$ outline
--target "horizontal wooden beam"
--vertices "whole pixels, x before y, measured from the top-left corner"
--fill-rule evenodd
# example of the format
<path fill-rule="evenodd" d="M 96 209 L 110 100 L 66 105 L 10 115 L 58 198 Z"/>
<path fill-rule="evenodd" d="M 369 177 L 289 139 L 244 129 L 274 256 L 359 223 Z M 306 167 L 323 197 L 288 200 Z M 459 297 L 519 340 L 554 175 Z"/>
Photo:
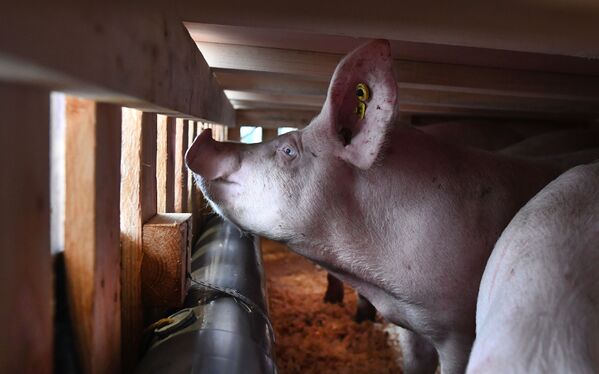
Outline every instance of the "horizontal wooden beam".
<path fill-rule="evenodd" d="M 591 119 L 599 117 L 599 105 L 583 101 L 519 97 L 514 97 L 502 95 L 490 95 L 471 93 L 405 88 L 400 90 L 400 106 L 411 105 L 427 106 L 438 108 L 433 112 L 438 112 L 443 108 L 465 108 L 511 112 L 515 114 L 522 112 L 537 113 L 537 117 L 550 116 L 559 114 Z M 255 109 L 264 108 L 297 109 L 320 110 L 324 102 L 325 95 L 296 95 L 265 92 L 224 90 L 236 109 Z"/>
<path fill-rule="evenodd" d="M 132 4 L 112 2 L 94 4 L 70 2 L 45 3 L 39 2 L 26 6 L 12 2 L 3 2 L 0 6 L 0 80 L 19 81 L 100 101 L 115 103 L 144 110 L 202 119 L 228 125 L 234 124 L 234 111 L 197 48 L 179 19 L 170 12 L 155 8 L 151 5 L 142 7 Z"/>
<path fill-rule="evenodd" d="M 304 128 L 318 113 L 318 111 L 283 110 L 265 109 L 256 109 L 252 110 L 237 110 L 237 117 L 238 125 L 253 125 L 267 127 L 293 127 Z"/>
<path fill-rule="evenodd" d="M 510 95 L 514 96 L 578 100 L 599 103 L 599 77 L 570 74 L 562 74 L 511 69 L 505 69 L 437 63 L 396 60 L 394 66 L 401 88 L 412 88 L 474 93 Z M 337 54 L 267 48 L 225 44 L 196 42 L 208 62 L 219 74 L 223 70 L 250 71 L 283 74 L 318 81 L 328 81 L 342 56 Z"/>
<path fill-rule="evenodd" d="M 177 0 L 177 6 L 186 21 L 211 24 L 232 25 L 294 31 L 319 34 L 369 38 L 385 38 L 393 40 L 430 43 L 443 45 L 491 48 L 497 50 L 522 51 L 593 58 L 599 55 L 599 46 L 595 36 L 599 34 L 599 4 L 595 1 L 573 1 L 563 0 L 541 1 L 473 2 L 468 0 L 444 1 L 426 1 L 412 0 L 396 1 L 376 0 L 361 2 L 308 0 L 293 2 L 266 0 L 251 2 L 224 0 L 205 6 L 195 0 Z M 271 37 L 282 37 L 274 31 Z"/>

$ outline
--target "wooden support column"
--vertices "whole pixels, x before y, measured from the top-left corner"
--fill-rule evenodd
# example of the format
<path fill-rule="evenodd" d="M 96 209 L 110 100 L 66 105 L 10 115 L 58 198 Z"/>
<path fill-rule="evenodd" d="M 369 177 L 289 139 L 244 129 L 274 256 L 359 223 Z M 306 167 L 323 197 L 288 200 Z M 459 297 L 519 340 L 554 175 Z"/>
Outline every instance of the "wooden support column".
<path fill-rule="evenodd" d="M 263 128 L 262 131 L 263 136 L 262 137 L 262 141 L 267 141 L 272 139 L 276 137 L 277 135 L 277 128 L 270 128 L 266 127 L 268 128 Z"/>
<path fill-rule="evenodd" d="M 162 115 L 158 115 L 157 136 L 157 211 L 160 213 L 167 213 L 174 212 L 175 166 L 175 118 Z"/>
<path fill-rule="evenodd" d="M 234 127 L 232 127 L 228 128 L 227 139 L 227 140 L 231 141 L 235 141 L 239 142 L 240 140 L 240 127 L 238 126 Z"/>
<path fill-rule="evenodd" d="M 50 101 L 48 92 L 34 88 L 0 82 L 0 158 L 3 162 L 2 176 L 0 180 L 0 204 L 4 211 L 0 218 L 0 306 L 0 320 L 4 322 L 0 339 L 0 373 L 52 373 L 52 348 L 53 344 L 52 311 L 53 285 L 50 247 L 49 200 L 49 145 Z"/>
<path fill-rule="evenodd" d="M 188 144 L 188 121 L 178 118 L 176 119 L 175 148 L 175 202 L 174 200 L 175 208 L 175 212 L 182 213 L 187 212 L 187 168 L 185 164 L 184 157 Z"/>
<path fill-rule="evenodd" d="M 65 246 L 64 251 L 68 298 L 80 363 L 84 373 L 116 373 L 120 372 L 121 338 L 120 263 L 119 214 L 121 127 L 121 107 L 110 104 L 97 104 L 93 101 L 69 97 L 66 101 L 66 155 Z"/>
<path fill-rule="evenodd" d="M 141 112 L 133 109 L 123 108 L 122 129 L 121 195 L 121 250 L 122 258 L 121 262 L 122 312 L 122 335 L 123 371 L 127 373 L 132 372 L 139 357 L 141 336 L 143 328 L 143 313 L 141 295 L 141 266 L 143 255 L 143 224 L 156 214 L 156 140 L 157 134 L 155 114 Z"/>

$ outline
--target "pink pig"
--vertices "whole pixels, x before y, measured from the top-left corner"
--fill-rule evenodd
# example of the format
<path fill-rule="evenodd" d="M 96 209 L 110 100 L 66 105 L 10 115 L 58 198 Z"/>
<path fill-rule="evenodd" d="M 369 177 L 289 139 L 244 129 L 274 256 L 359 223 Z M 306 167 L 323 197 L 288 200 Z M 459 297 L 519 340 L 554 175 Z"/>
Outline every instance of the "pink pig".
<path fill-rule="evenodd" d="M 334 73 L 322 111 L 305 129 L 285 134 L 265 143 L 253 145 L 214 142 L 208 129 L 198 137 L 186 155 L 187 163 L 214 210 L 246 231 L 286 243 L 294 251 L 314 261 L 365 296 L 386 319 L 415 333 L 407 339 L 413 348 L 431 343 L 439 354 L 442 373 L 464 373 L 475 334 L 475 308 L 480 278 L 495 241 L 513 216 L 527 200 L 559 173 L 551 167 L 443 143 L 431 136 L 397 121 L 399 96 L 388 41 L 377 40 L 358 48 L 343 59 Z M 409 367 L 416 371 L 434 370 L 434 351 Z M 356 88 L 360 82 L 370 87 L 370 99 L 363 101 L 358 100 Z M 367 105 L 363 119 L 355 112 L 360 101 Z"/>
<path fill-rule="evenodd" d="M 516 215 L 499 239 L 485 269 L 480 288 L 476 318 L 477 335 L 467 373 L 599 373 L 599 274 L 596 267 L 599 261 L 599 163 L 573 168 L 549 184 Z"/>

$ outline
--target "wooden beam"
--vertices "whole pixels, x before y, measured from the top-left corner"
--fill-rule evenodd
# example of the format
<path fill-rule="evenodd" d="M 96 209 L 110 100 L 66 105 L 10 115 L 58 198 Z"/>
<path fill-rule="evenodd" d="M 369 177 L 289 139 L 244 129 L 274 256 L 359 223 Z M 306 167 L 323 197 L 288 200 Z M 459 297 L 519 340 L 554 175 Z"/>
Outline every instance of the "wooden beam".
<path fill-rule="evenodd" d="M 232 127 L 228 128 L 227 138 L 226 140 L 230 141 L 234 141 L 239 142 L 240 140 L 240 130 L 239 126 L 235 127 Z"/>
<path fill-rule="evenodd" d="M 122 295 L 121 300 L 123 368 L 123 372 L 131 372 L 138 360 L 140 351 L 141 335 L 143 328 L 143 315 L 141 295 L 141 264 L 143 256 L 142 244 L 143 230 L 143 224 L 156 214 L 156 138 L 157 134 L 156 123 L 156 115 L 151 113 L 144 113 L 134 109 L 124 108 L 122 116 L 121 206 L 121 285 Z"/>
<path fill-rule="evenodd" d="M 186 151 L 188 147 L 188 139 L 189 135 L 188 126 L 188 121 L 178 118 L 176 120 L 175 147 L 175 197 L 174 201 L 175 207 L 175 212 L 180 213 L 184 213 L 188 211 L 187 202 L 188 191 L 187 188 L 188 183 L 187 180 L 187 168 L 185 164 L 184 157 Z"/>
<path fill-rule="evenodd" d="M 279 104 L 295 106 L 312 107 L 316 109 L 320 109 L 324 103 L 325 95 L 298 95 L 291 92 L 286 94 L 282 93 L 277 93 L 253 91 L 225 90 L 227 97 L 233 102 L 260 102 L 272 104 Z"/>
<path fill-rule="evenodd" d="M 0 26 L 0 78 L 7 80 L 26 82 L 77 95 L 145 110 L 200 118 L 229 125 L 234 124 L 234 111 L 184 27 L 172 11 L 157 8 L 152 4 L 142 7 L 124 3 L 112 2 L 89 4 L 70 2 L 53 4 L 32 2 L 27 7 L 24 3 L 1 3 L 0 8 L 2 19 Z M 71 58 L 76 49 L 77 59 Z"/>
<path fill-rule="evenodd" d="M 279 74 L 271 74 L 244 72 L 223 71 L 217 75 L 228 97 L 237 109 L 260 108 L 279 106 L 285 105 L 290 108 L 301 106 L 308 108 L 312 107 L 320 109 L 324 101 L 327 90 L 327 83 L 295 78 Z M 400 89 L 400 100 L 402 104 L 409 104 L 464 108 L 535 112 L 542 113 L 562 113 L 585 114 L 592 118 L 596 117 L 599 112 L 599 106 L 596 102 L 559 99 L 528 97 L 518 97 L 496 94 L 473 93 L 454 91 L 402 87 Z"/>
<path fill-rule="evenodd" d="M 267 141 L 277 137 L 277 128 L 274 128 L 264 127 L 262 131 L 262 141 Z"/>
<path fill-rule="evenodd" d="M 193 184 L 194 186 L 193 174 L 187 169 L 187 165 L 183 165 L 185 166 L 187 177 L 187 202 L 188 212 L 193 212 L 194 196 L 194 191 Z M 193 121 L 188 121 L 188 141 L 184 150 L 184 154 L 194 141 L 197 134 L 196 131 L 196 123 Z M 195 223 L 199 216 L 195 216 L 193 222 Z"/>
<path fill-rule="evenodd" d="M 192 224 L 191 213 L 171 213 L 169 214 L 158 214 L 144 224 L 143 233 L 143 258 L 141 271 L 143 303 L 147 307 L 168 307 L 177 308 L 183 304 L 189 285 L 187 275 L 190 271 L 190 260 L 192 241 Z"/>
<path fill-rule="evenodd" d="M 65 246 L 64 250 L 68 297 L 80 364 L 84 373 L 115 373 L 120 371 L 121 347 L 120 255 L 119 224 L 121 125 L 121 108 L 110 104 L 97 104 L 93 101 L 68 97 L 66 103 L 66 195 L 65 218 Z"/>
<path fill-rule="evenodd" d="M 264 73 L 255 71 L 233 70 L 220 70 L 215 73 L 216 78 L 223 89 L 240 91 L 263 92 L 275 94 L 316 95 L 326 95 L 328 87 L 328 81 L 303 79 L 287 75 L 281 74 Z"/>
<path fill-rule="evenodd" d="M 4 160 L 0 188 L 0 204 L 4 210 L 0 218 L 0 299 L 2 303 L 0 310 L 0 320 L 5 321 L 0 339 L 0 373 L 52 373 L 53 361 L 53 289 L 52 262 L 50 250 L 49 213 L 50 198 L 49 193 L 49 139 L 50 105 L 49 92 L 31 87 L 0 82 L 0 159 Z"/>
<path fill-rule="evenodd" d="M 340 34 L 339 28 L 333 33 L 318 34 L 313 31 L 313 25 L 309 26 L 310 31 L 299 31 L 283 28 L 246 27 L 241 26 L 209 23 L 184 22 L 194 41 L 242 45 L 250 46 L 341 54 L 344 55 L 373 38 L 389 38 L 393 59 L 412 61 L 434 62 L 438 63 L 539 71 L 570 74 L 599 75 L 599 64 L 596 60 L 585 58 L 560 55 L 505 50 L 492 49 L 487 45 L 475 47 L 453 44 L 454 45 L 432 43 L 430 38 L 425 39 L 426 42 L 417 42 L 402 40 L 396 40 L 392 37 L 380 34 L 369 37 L 363 35 L 351 36 L 347 33 Z M 189 14 L 184 14 L 188 20 Z M 219 83 L 224 84 L 220 78 Z"/>
<path fill-rule="evenodd" d="M 522 97 L 539 97 L 559 99 L 585 100 L 599 103 L 599 76 L 589 76 L 570 74 L 559 74 L 511 69 L 488 68 L 462 65 L 396 60 L 394 66 L 401 88 L 414 88 L 510 95 Z M 285 74 L 315 80 L 328 81 L 342 56 L 335 54 L 222 44 L 197 42 L 198 46 L 211 67 L 218 71 L 227 70 L 255 71 L 265 73 Z"/>
<path fill-rule="evenodd" d="M 160 213 L 169 213 L 174 212 L 174 198 L 175 178 L 174 174 L 175 168 L 175 118 L 162 115 L 158 115 L 157 124 L 157 211 Z"/>
<path fill-rule="evenodd" d="M 252 125 L 266 127 L 282 127 L 286 126 L 302 128 L 309 124 L 312 119 L 318 114 L 318 111 L 301 111 L 285 110 L 260 109 L 256 110 L 237 110 L 237 121 L 239 125 Z"/>
<path fill-rule="evenodd" d="M 190 0 L 180 0 L 177 5 L 180 13 L 189 21 L 201 23 L 265 28 L 273 30 L 271 38 L 279 37 L 285 42 L 285 36 L 275 32 L 287 30 L 329 35 L 343 35 L 351 37 L 382 38 L 405 41 L 433 43 L 441 45 L 491 48 L 497 50 L 523 51 L 591 58 L 599 55 L 599 48 L 595 37 L 599 32 L 599 7 L 596 2 L 559 0 L 548 2 L 539 1 L 511 2 L 499 3 L 495 2 L 473 3 L 467 0 L 423 2 L 416 0 L 408 0 L 399 2 L 376 0 L 367 3 L 333 0 L 326 2 L 311 0 L 291 3 L 271 0 L 256 2 L 220 1 L 207 7 Z"/>

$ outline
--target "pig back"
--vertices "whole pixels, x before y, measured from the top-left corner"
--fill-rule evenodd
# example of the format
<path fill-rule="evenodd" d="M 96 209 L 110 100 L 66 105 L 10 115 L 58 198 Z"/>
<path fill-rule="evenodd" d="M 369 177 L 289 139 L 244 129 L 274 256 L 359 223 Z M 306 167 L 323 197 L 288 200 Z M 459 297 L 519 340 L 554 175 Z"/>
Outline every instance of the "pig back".
<path fill-rule="evenodd" d="M 539 192 L 514 218 L 500 237 L 487 264 L 480 286 L 476 314 L 477 334 L 468 368 L 469 373 L 488 373 L 597 372 L 599 368 L 599 313 L 599 274 L 596 270 L 599 254 L 599 162 L 574 168 L 562 175 Z"/>

